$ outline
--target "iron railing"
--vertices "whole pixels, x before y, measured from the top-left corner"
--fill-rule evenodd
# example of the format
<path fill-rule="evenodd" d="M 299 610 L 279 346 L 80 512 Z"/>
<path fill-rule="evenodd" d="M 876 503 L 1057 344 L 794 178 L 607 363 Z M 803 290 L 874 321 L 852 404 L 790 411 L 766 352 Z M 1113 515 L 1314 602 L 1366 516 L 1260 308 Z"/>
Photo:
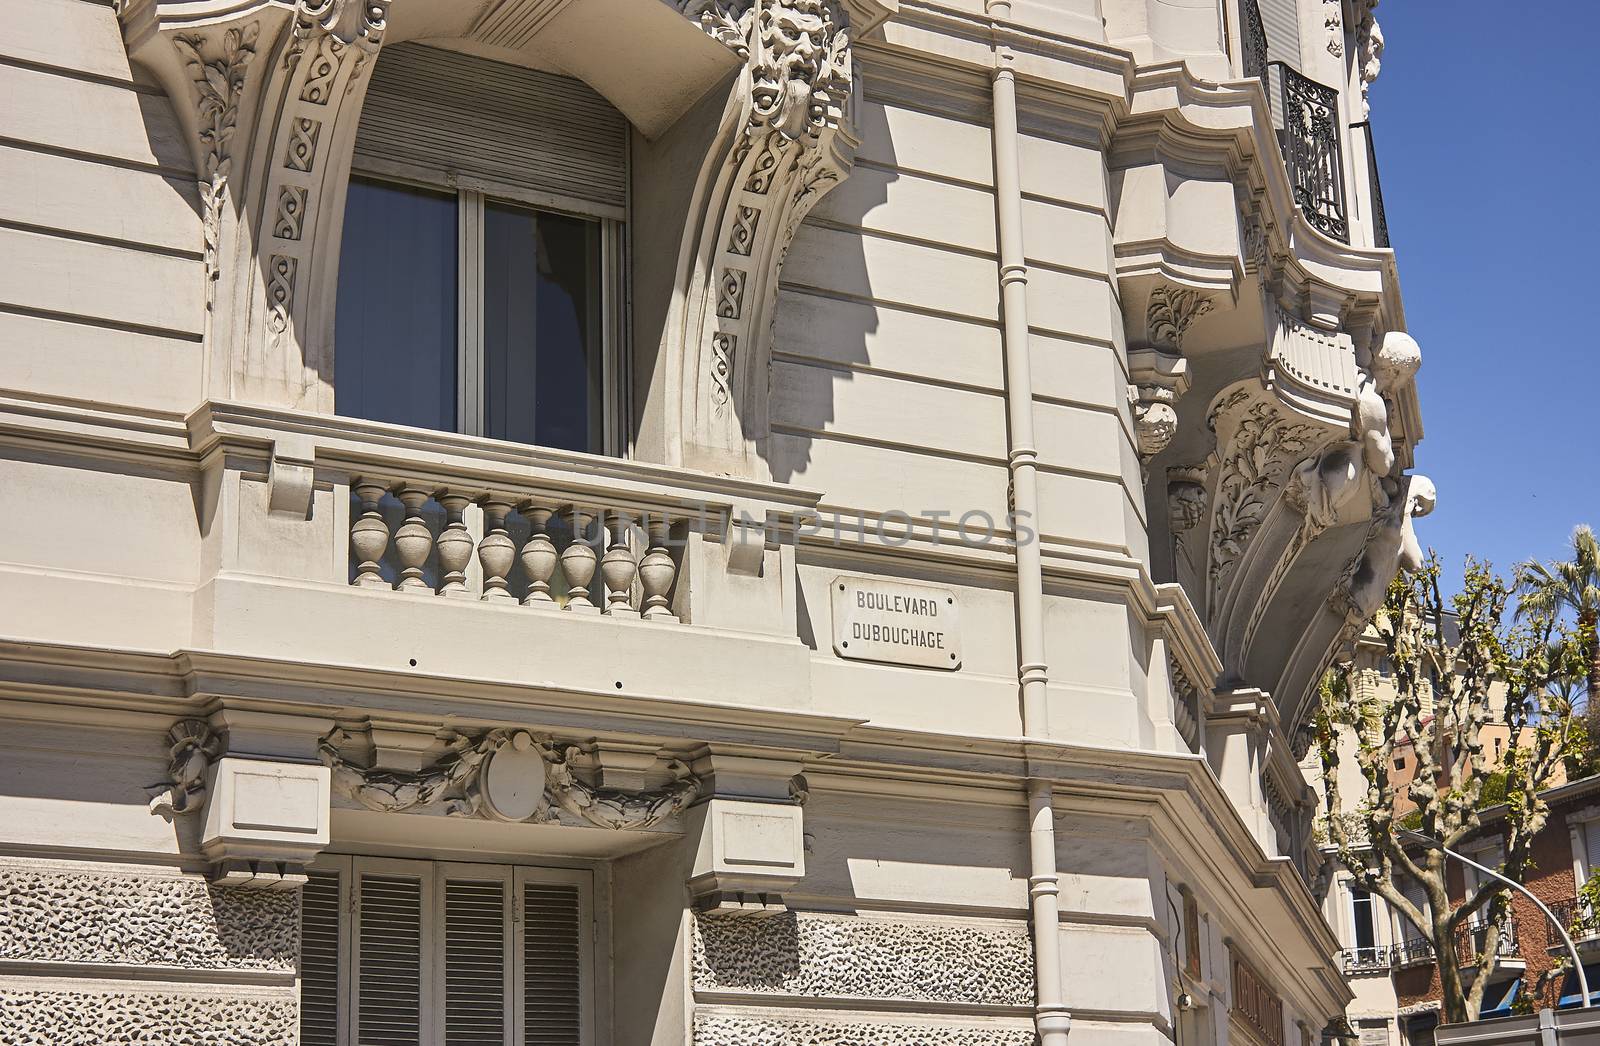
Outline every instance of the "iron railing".
<path fill-rule="evenodd" d="M 1337 90 L 1302 75 L 1280 60 L 1270 64 L 1278 70 L 1281 86 L 1283 126 L 1281 144 L 1295 202 L 1311 225 L 1333 238 L 1349 244 L 1350 236 L 1344 190 Z"/>
<path fill-rule="evenodd" d="M 1346 975 L 1382 972 L 1433 960 L 1434 953 L 1431 945 L 1425 938 L 1415 937 L 1401 943 L 1387 946 L 1374 946 L 1346 949 L 1340 953 L 1341 964 Z"/>
<path fill-rule="evenodd" d="M 1241 52 L 1243 71 L 1246 77 L 1259 79 L 1265 89 L 1268 85 L 1267 74 L 1269 60 L 1267 35 L 1257 0 L 1238 0 L 1241 23 Z"/>
<path fill-rule="evenodd" d="M 1575 941 L 1590 940 L 1600 936 L 1600 921 L 1590 905 L 1581 898 L 1575 897 L 1548 903 L 1551 912 Z M 1552 928 L 1547 935 L 1550 939 L 1550 947 L 1556 947 L 1564 944 Z"/>
<path fill-rule="evenodd" d="M 1476 962 L 1482 954 L 1489 931 L 1489 926 L 1473 920 L 1457 929 L 1455 941 L 1458 965 L 1468 965 Z M 1515 921 L 1508 921 L 1504 932 L 1499 939 L 1496 954 L 1500 958 L 1513 957 L 1520 955 Z"/>
<path fill-rule="evenodd" d="M 1381 248 L 1391 247 L 1387 224 L 1372 131 L 1370 121 L 1362 121 L 1352 125 L 1352 130 L 1360 127 L 1365 137 L 1371 204 L 1371 208 L 1374 246 Z"/>

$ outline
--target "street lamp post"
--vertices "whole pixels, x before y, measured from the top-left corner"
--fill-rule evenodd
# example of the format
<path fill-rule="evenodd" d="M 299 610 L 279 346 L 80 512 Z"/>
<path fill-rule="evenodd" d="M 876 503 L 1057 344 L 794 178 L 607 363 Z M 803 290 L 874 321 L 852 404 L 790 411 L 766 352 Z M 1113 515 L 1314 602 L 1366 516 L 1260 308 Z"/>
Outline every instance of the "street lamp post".
<path fill-rule="evenodd" d="M 1524 886 L 1497 872 L 1446 847 L 1437 840 L 1412 830 L 1396 828 L 1396 835 L 1430 849 L 1438 850 L 1503 883 L 1526 896 L 1554 925 L 1573 963 L 1581 993 L 1580 1009 L 1591 1005 L 1587 978 L 1576 946 L 1565 927 L 1546 905 Z"/>

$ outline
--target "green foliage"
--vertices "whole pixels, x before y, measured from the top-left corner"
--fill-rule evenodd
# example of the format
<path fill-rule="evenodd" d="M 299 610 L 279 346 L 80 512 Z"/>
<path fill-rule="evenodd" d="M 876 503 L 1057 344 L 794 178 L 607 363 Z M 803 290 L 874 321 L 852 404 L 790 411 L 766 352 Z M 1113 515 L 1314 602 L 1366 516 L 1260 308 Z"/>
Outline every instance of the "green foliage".
<path fill-rule="evenodd" d="M 1479 796 L 1479 808 L 1486 809 L 1500 804 L 1507 801 L 1507 792 L 1508 774 L 1503 770 L 1497 770 L 1484 775 Z"/>

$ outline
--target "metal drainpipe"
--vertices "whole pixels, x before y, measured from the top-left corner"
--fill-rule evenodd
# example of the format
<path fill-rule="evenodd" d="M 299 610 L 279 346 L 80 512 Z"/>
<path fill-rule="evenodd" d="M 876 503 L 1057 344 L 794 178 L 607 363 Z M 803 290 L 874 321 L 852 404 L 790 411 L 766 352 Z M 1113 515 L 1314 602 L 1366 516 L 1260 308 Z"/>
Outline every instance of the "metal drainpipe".
<path fill-rule="evenodd" d="M 1027 272 L 1023 242 L 1014 52 L 998 40 L 999 23 L 1010 18 L 1010 0 L 988 0 L 985 7 L 996 35 L 993 80 L 993 131 L 1003 323 L 1002 329 L 1010 444 L 1008 453 L 1016 542 L 1019 672 L 1024 738 L 1041 737 L 1046 726 L 1046 669 L 1043 624 L 1043 590 L 1038 511 L 1029 334 L 1026 294 Z M 1052 787 L 1049 781 L 1035 778 L 1029 765 L 1027 791 L 1030 822 L 1030 899 L 1036 987 L 1035 1024 L 1042 1046 L 1064 1046 L 1072 1022 L 1062 996 L 1060 929 Z"/>

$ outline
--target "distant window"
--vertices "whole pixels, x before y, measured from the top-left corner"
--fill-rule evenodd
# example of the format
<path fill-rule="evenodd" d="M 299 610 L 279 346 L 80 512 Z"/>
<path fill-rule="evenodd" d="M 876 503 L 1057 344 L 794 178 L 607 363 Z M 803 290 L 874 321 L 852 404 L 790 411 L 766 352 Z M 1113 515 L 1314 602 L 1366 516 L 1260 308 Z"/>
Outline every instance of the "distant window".
<path fill-rule="evenodd" d="M 1354 937 L 1354 944 L 1357 949 L 1369 952 L 1375 948 L 1375 925 L 1373 913 L 1373 902 L 1370 892 L 1362 888 L 1351 886 L 1349 891 Z"/>

